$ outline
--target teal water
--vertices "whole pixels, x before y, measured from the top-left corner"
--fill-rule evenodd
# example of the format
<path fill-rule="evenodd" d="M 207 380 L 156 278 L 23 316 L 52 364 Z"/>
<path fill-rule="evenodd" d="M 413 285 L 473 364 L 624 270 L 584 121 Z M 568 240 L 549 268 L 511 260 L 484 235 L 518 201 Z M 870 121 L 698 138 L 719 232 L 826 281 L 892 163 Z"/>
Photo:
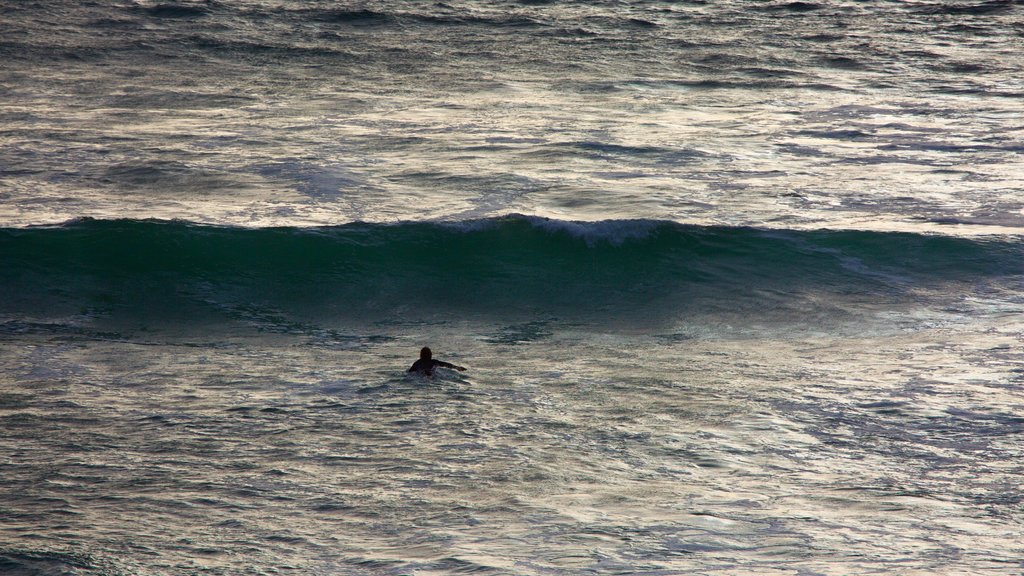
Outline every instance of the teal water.
<path fill-rule="evenodd" d="M 584 322 L 591 326 L 613 325 L 647 331 L 745 314 L 753 320 L 790 324 L 811 323 L 830 313 L 852 322 L 879 306 L 901 311 L 914 305 L 937 308 L 979 290 L 1011 294 L 1020 286 L 1024 265 L 1021 243 L 1015 239 L 973 239 L 905 233 L 838 231 L 790 231 L 684 225 L 661 221 L 568 222 L 518 216 L 462 222 L 378 224 L 354 223 L 336 227 L 248 229 L 153 221 L 76 221 L 65 225 L 0 231 L 0 262 L 7 274 L 1 311 L 12 321 L 88 314 L 92 323 L 147 322 L 159 329 L 162 317 L 186 332 L 191 321 L 207 330 L 212 318 L 228 320 L 262 313 L 284 328 L 318 320 L 327 326 L 444 320 Z"/>

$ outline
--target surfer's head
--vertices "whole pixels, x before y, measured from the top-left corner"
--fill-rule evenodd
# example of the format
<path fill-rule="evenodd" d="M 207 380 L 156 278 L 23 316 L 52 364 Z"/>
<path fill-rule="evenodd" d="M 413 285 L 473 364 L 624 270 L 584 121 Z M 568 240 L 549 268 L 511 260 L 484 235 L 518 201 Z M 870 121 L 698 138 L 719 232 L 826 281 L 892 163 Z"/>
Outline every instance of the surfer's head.
<path fill-rule="evenodd" d="M 428 347 L 423 347 L 420 352 L 420 359 L 426 360 L 430 360 L 432 357 L 432 350 Z"/>

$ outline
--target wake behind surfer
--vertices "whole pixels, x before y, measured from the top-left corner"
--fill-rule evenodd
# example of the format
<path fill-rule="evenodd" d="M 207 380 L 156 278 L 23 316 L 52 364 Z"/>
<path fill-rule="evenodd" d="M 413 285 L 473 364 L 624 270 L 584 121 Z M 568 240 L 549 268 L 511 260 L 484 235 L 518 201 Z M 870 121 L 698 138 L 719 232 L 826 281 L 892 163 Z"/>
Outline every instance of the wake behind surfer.
<path fill-rule="evenodd" d="M 459 366 L 446 362 L 438 360 L 432 358 L 432 350 L 428 347 L 423 347 L 420 352 L 420 358 L 409 368 L 408 372 L 415 372 L 420 375 L 427 376 L 432 376 L 436 367 L 441 367 L 453 369 L 459 371 L 466 371 L 465 367 Z"/>

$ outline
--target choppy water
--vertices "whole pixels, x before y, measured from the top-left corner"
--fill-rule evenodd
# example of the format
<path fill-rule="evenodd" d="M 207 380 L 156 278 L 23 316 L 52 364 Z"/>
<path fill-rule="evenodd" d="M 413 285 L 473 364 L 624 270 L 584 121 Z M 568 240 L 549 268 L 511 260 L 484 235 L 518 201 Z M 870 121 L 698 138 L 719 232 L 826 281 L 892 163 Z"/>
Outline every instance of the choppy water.
<path fill-rule="evenodd" d="M 1019 574 L 1024 568 L 1024 393 L 1024 65 L 1024 6 L 1015 1 L 763 2 L 284 2 L 0 1 L 0 573 L 35 574 Z M 422 345 L 470 370 L 425 380 L 404 373 Z"/>

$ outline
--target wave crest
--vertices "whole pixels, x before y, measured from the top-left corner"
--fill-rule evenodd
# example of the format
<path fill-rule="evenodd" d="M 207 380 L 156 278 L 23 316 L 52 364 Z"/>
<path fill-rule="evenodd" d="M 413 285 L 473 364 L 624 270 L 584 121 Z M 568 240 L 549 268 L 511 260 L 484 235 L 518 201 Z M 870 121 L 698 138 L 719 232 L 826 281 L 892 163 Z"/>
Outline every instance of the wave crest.
<path fill-rule="evenodd" d="M 6 272 L 0 287 L 0 315 L 39 319 L 62 309 L 65 314 L 91 310 L 102 316 L 174 319 L 187 323 L 224 315 L 237 319 L 301 317 L 379 321 L 432 321 L 442 318 L 492 317 L 527 321 L 551 317 L 599 322 L 668 323 L 697 314 L 735 317 L 814 316 L 824 308 L 847 311 L 858 306 L 897 306 L 939 295 L 963 295 L 981 284 L 1019 286 L 1024 272 L 1024 247 L 1019 239 L 968 239 L 900 233 L 845 231 L 801 231 L 695 226 L 655 220 L 575 222 L 516 215 L 461 222 L 354 223 L 335 227 L 246 229 L 161 221 L 81 220 L 54 227 L 0 230 L 0 264 Z"/>

